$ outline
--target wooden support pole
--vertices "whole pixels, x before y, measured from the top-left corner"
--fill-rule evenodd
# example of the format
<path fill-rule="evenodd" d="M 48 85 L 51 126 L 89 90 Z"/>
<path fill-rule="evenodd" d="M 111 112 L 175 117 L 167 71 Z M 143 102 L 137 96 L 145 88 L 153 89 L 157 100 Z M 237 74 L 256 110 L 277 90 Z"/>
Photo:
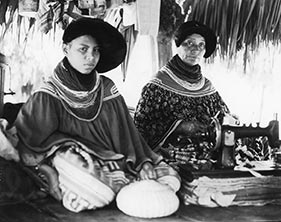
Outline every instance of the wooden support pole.
<path fill-rule="evenodd" d="M 4 94 L 5 78 L 5 72 L 7 65 L 7 61 L 6 57 L 2 54 L 0 52 L 0 116 L 1 118 L 3 114 L 4 100 Z"/>

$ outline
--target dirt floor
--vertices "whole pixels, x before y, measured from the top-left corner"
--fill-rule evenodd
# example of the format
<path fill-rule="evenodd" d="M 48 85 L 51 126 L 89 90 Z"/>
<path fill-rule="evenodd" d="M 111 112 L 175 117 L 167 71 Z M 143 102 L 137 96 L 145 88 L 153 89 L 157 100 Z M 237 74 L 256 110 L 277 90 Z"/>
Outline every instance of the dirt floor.
<path fill-rule="evenodd" d="M 280 205 L 253 206 L 241 207 L 235 206 L 224 208 L 211 208 L 189 205 L 190 206 L 181 205 L 177 212 L 170 216 L 162 218 L 152 219 L 145 219 L 128 216 L 118 210 L 114 203 L 104 208 L 93 211 L 87 211 L 79 213 L 74 213 L 69 211 L 64 208 L 57 202 L 53 199 L 48 198 L 35 203 L 28 203 L 8 205 L 0 207 L 0 222 L 69 222 L 143 222 L 148 221 L 171 222 L 179 222 L 188 221 L 197 222 L 201 221 L 216 222 L 237 221 L 241 222 L 256 221 L 281 221 L 281 216 Z"/>

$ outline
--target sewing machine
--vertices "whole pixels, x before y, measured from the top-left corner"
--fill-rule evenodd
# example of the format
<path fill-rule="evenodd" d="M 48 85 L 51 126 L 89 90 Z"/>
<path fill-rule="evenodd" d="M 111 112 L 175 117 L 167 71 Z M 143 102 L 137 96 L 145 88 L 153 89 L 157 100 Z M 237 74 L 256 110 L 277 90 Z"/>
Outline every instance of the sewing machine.
<path fill-rule="evenodd" d="M 179 194 L 184 201 L 201 205 L 200 198 L 204 198 L 215 191 L 219 192 L 223 195 L 235 195 L 230 205 L 240 205 L 244 206 L 258 203 L 262 205 L 269 203 L 281 203 L 280 192 L 281 170 L 273 165 L 264 163 L 263 167 L 257 168 L 250 168 L 243 166 L 234 169 L 237 164 L 235 160 L 235 156 L 236 142 L 238 138 L 254 138 L 267 136 L 270 148 L 275 149 L 280 148 L 279 131 L 279 124 L 276 118 L 270 122 L 266 127 L 261 127 L 258 123 L 256 126 L 248 125 L 233 125 L 229 123 L 225 123 L 225 121 L 221 124 L 217 118 L 213 118 L 212 123 L 207 127 L 207 131 L 196 135 L 198 138 L 207 140 L 215 145 L 214 149 L 218 152 L 219 155 L 217 168 L 213 170 L 193 170 L 186 164 L 179 165 L 179 173 L 182 179 L 182 186 Z M 256 162 L 272 162 L 270 161 L 253 161 Z M 205 191 L 200 193 L 201 189 Z"/>
<path fill-rule="evenodd" d="M 236 125 L 220 124 L 217 118 L 213 118 L 212 122 L 208 128 L 207 132 L 204 136 L 209 138 L 207 139 L 215 144 L 215 149 L 219 150 L 219 164 L 218 164 L 220 168 L 234 168 L 235 164 L 235 159 L 234 155 L 235 147 L 235 140 L 239 138 L 252 137 L 267 136 L 268 138 L 269 146 L 273 149 L 279 147 L 280 143 L 279 138 L 279 123 L 277 118 L 269 122 L 268 127 L 260 127 L 259 122 L 254 128 L 251 124 L 248 126 L 244 125 L 240 126 L 241 125 Z"/>

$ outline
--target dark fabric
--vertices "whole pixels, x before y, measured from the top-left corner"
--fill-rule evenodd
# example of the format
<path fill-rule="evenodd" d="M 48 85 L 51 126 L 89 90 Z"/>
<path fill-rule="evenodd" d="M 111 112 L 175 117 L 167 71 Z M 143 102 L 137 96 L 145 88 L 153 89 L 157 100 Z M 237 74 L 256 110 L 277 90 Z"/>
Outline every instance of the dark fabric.
<path fill-rule="evenodd" d="M 21 167 L 16 163 L 12 161 L 8 161 L 0 157 L 0 206 L 3 205 L 12 204 L 26 201 L 37 198 L 42 197 L 42 193 L 40 194 L 39 188 L 35 183 L 28 173 Z"/>
<path fill-rule="evenodd" d="M 14 122 L 21 107 L 22 107 L 23 103 L 18 103 L 14 104 L 12 103 L 8 102 L 4 104 L 2 117 L 0 118 L 3 118 L 7 120 L 9 124 L 13 124 L 13 122 Z"/>
<path fill-rule="evenodd" d="M 70 72 L 75 74 L 79 82 L 85 90 L 91 90 L 92 88 L 95 84 L 96 78 L 95 71 L 92 71 L 92 73 L 86 74 L 86 75 L 79 72 L 72 67 L 69 62 L 67 58 L 65 57 L 63 60 L 63 64 L 66 69 Z M 75 80 L 75 85 L 78 84 Z"/>
<path fill-rule="evenodd" d="M 126 161 L 129 172 L 139 171 L 143 163 L 147 161 L 156 163 L 161 160 L 160 156 L 156 155 L 149 147 L 136 129 L 123 98 L 118 92 L 113 82 L 107 78 L 101 75 L 102 95 L 102 106 L 93 120 L 84 120 L 76 117 L 66 109 L 60 98 L 50 91 L 42 90 L 33 94 L 23 106 L 15 123 L 18 131 L 19 139 L 19 143 L 17 147 L 25 164 L 30 165 L 36 165 L 45 159 L 46 155 L 51 152 L 50 148 L 55 144 L 64 140 L 70 139 L 74 139 L 82 143 L 88 147 L 89 151 L 103 159 L 115 159 L 123 156 Z"/>
<path fill-rule="evenodd" d="M 134 119 L 136 126 L 150 146 L 154 149 L 157 147 L 163 138 L 171 128 L 175 122 L 179 120 L 192 121 L 198 121 L 203 124 L 209 124 L 211 120 L 211 117 L 215 116 L 219 110 L 225 112 L 226 106 L 217 92 L 210 95 L 199 97 L 190 97 L 178 94 L 175 92 L 164 89 L 161 87 L 151 83 L 144 87 L 141 98 L 138 103 L 134 117 Z"/>
<path fill-rule="evenodd" d="M 212 84 L 207 78 L 200 76 L 201 72 L 194 72 L 192 78 L 190 74 L 191 67 L 187 67 L 175 62 L 178 57 L 174 57 L 167 65 L 162 68 L 148 84 L 144 87 L 134 115 L 134 122 L 140 132 L 147 142 L 155 151 L 160 153 L 171 165 L 183 164 L 190 163 L 194 169 L 199 169 L 212 167 L 212 163 L 208 161 L 214 158 L 217 159 L 214 145 L 209 141 L 199 140 L 195 137 L 191 138 L 189 132 L 182 133 L 179 129 L 185 124 L 186 129 L 191 128 L 200 130 L 206 128 L 210 125 L 213 117 L 217 116 L 221 122 L 224 114 L 230 111 Z M 186 75 L 183 79 L 184 69 L 186 69 Z M 199 71 L 201 66 L 193 68 Z M 193 82 L 187 81 L 193 78 Z"/>
<path fill-rule="evenodd" d="M 56 67 L 54 71 L 56 76 L 65 86 L 72 90 L 90 91 L 91 90 L 95 87 L 96 83 L 96 70 L 94 70 L 90 73 L 86 75 L 84 75 L 80 73 L 72 67 L 66 57 L 56 66 Z M 85 78 L 91 82 L 91 87 L 87 89 L 84 85 L 84 81 L 80 78 L 82 78 L 81 75 L 86 76 Z M 52 77 L 51 79 L 50 77 L 49 81 L 53 81 Z M 81 79 L 82 81 L 79 80 Z"/>
<path fill-rule="evenodd" d="M 167 63 L 167 67 L 178 77 L 183 80 L 187 81 L 191 83 L 195 83 L 202 79 L 201 67 L 197 64 L 198 65 L 191 66 L 186 63 L 182 61 L 178 55 L 176 55 Z"/>
<path fill-rule="evenodd" d="M 44 86 L 47 89 L 61 100 L 61 102 L 68 111 L 79 118 L 86 120 L 91 120 L 95 118 L 99 111 L 101 107 L 102 103 L 102 95 L 103 91 L 99 76 L 98 75 L 95 70 L 91 73 L 90 73 L 88 78 L 92 78 L 92 84 L 87 86 L 79 81 L 79 72 L 72 67 L 69 63 L 65 57 L 57 66 L 54 71 L 54 75 L 50 77 Z"/>

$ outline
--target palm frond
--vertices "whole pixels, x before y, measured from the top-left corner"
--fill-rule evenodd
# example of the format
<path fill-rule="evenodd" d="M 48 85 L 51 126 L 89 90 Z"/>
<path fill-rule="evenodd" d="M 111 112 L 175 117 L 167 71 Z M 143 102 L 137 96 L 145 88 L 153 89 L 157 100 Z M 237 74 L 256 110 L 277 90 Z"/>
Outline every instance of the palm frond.
<path fill-rule="evenodd" d="M 188 15 L 188 20 L 195 20 L 204 23 L 213 29 L 218 36 L 220 53 L 222 57 L 228 56 L 231 59 L 235 57 L 237 50 L 240 50 L 243 45 L 245 50 L 249 50 L 246 46 L 251 48 L 252 50 L 259 46 L 263 42 L 272 41 L 275 45 L 275 43 L 279 44 L 281 39 L 281 26 L 280 22 L 281 14 L 281 0 L 192 0 L 186 0 L 185 4 L 183 4 L 185 11 L 192 10 Z"/>

